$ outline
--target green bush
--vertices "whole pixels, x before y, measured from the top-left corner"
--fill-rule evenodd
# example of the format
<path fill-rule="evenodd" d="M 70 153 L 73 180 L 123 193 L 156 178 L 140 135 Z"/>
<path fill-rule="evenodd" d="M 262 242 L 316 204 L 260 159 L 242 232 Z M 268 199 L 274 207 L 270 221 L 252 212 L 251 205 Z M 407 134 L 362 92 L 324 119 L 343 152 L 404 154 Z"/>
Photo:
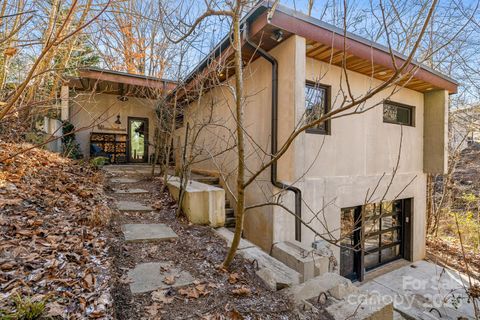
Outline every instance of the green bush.
<path fill-rule="evenodd" d="M 14 311 L 11 312 L 3 310 L 0 310 L 0 320 L 35 320 L 40 319 L 44 313 L 45 309 L 45 300 L 37 301 L 33 301 L 28 297 L 21 297 L 18 295 L 13 298 Z"/>
<path fill-rule="evenodd" d="M 100 156 L 98 157 L 93 158 L 90 160 L 90 164 L 93 168 L 98 169 L 102 168 L 104 165 L 108 163 L 109 159 L 110 158 Z"/>

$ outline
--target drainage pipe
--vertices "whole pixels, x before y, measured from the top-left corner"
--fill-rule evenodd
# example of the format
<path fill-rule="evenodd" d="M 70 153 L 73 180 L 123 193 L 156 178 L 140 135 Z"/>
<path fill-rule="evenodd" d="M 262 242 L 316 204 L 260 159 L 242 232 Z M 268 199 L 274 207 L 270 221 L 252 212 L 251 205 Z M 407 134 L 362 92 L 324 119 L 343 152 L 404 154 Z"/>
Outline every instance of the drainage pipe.
<path fill-rule="evenodd" d="M 266 60 L 272 65 L 272 71 L 271 114 L 271 157 L 274 157 L 278 151 L 278 61 L 271 55 L 249 39 L 247 28 L 245 24 L 244 34 L 245 40 L 248 45 L 262 56 Z M 301 241 L 301 207 L 302 197 L 300 189 L 292 185 L 286 184 L 277 180 L 277 161 L 274 161 L 271 166 L 271 182 L 275 187 L 293 192 L 295 196 L 295 238 L 297 241 Z"/>

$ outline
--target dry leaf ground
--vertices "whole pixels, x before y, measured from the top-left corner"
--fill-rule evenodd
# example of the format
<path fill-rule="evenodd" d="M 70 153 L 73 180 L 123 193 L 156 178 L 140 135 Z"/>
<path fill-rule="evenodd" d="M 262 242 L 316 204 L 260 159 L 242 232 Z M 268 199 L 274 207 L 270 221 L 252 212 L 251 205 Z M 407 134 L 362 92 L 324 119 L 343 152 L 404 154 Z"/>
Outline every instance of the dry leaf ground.
<path fill-rule="evenodd" d="M 102 189 L 103 175 L 86 167 L 47 151 L 35 149 L 8 159 L 7 158 L 31 146 L 19 143 L 12 144 L 0 141 L 0 311 L 0 317 L 16 311 L 14 301 L 17 298 L 45 303 L 44 316 L 69 319 L 111 318 L 111 299 L 109 293 L 109 265 L 107 243 L 103 225 L 107 224 L 110 214 L 107 199 Z"/>

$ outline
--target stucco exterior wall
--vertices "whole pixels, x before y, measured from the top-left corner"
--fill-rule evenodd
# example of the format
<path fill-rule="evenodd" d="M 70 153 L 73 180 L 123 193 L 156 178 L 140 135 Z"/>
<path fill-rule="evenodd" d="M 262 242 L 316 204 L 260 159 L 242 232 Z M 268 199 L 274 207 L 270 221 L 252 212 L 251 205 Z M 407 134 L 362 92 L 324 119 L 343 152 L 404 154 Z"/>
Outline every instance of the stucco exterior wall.
<path fill-rule="evenodd" d="M 156 101 L 142 98 L 129 97 L 127 101 L 121 101 L 117 99 L 117 95 L 87 92 L 70 92 L 69 113 L 70 122 L 74 125 L 77 130 L 82 129 L 76 134 L 76 138 L 79 143 L 82 152 L 85 158 L 89 158 L 90 148 L 89 140 L 91 132 L 116 133 L 127 134 L 128 122 L 128 117 L 135 117 L 148 118 L 149 122 L 148 126 L 149 136 L 149 155 L 154 153 L 153 141 L 154 135 L 154 130 L 156 118 L 154 110 Z M 115 124 L 118 115 L 120 115 L 121 125 Z M 105 130 L 98 127 L 100 125 L 115 130 Z"/>
<path fill-rule="evenodd" d="M 235 150 L 221 152 L 234 147 L 236 143 L 234 111 L 235 106 L 232 94 L 228 86 L 233 84 L 234 78 L 223 86 L 218 86 L 202 95 L 199 100 L 192 103 L 185 109 L 184 118 L 184 126 L 176 131 L 175 143 L 177 163 L 179 163 L 182 152 L 180 147 L 184 142 L 184 138 L 187 122 L 189 126 L 189 138 L 190 144 L 194 136 L 198 136 L 193 151 L 188 153 L 190 157 L 195 157 L 195 162 L 192 166 L 193 170 L 216 173 L 220 175 L 223 185 L 235 192 L 236 188 L 236 179 L 237 159 Z M 245 109 L 245 128 L 248 134 L 258 145 L 246 142 L 247 167 L 253 170 L 261 165 L 262 161 L 269 157 L 264 153 L 269 151 L 270 145 L 270 118 L 271 84 L 269 66 L 264 60 L 257 60 L 245 69 L 245 80 L 244 87 L 247 98 Z M 272 210 L 269 206 L 248 211 L 245 217 L 245 236 L 266 250 L 271 245 L 273 233 Z M 266 195 L 271 196 L 272 188 L 269 182 L 269 172 L 267 171 L 259 177 L 258 182 L 249 187 L 246 192 L 247 206 L 265 201 Z M 227 196 L 234 207 L 235 202 L 231 194 L 227 192 Z M 213 161 L 212 155 L 217 155 Z"/>
<path fill-rule="evenodd" d="M 304 201 L 302 205 L 303 219 L 312 222 L 312 226 L 326 237 L 339 238 L 341 208 L 363 205 L 367 197 L 369 203 L 392 199 L 414 198 L 414 208 L 412 220 L 412 256 L 415 261 L 425 256 L 425 217 L 426 177 L 424 170 L 424 94 L 409 89 L 395 88 L 382 92 L 361 106 L 366 110 L 375 105 L 379 105 L 361 114 L 337 118 L 331 121 L 329 135 L 302 133 L 278 163 L 278 180 L 287 183 L 293 183 L 302 190 Z M 285 141 L 303 115 L 305 106 L 305 80 L 312 80 L 331 86 L 333 108 L 337 107 L 346 91 L 345 80 L 341 68 L 305 57 L 305 38 L 292 36 L 269 52 L 279 61 L 279 147 Z M 247 99 L 245 110 L 246 130 L 257 146 L 247 142 L 247 166 L 252 171 L 269 158 L 271 127 L 271 65 L 262 59 L 258 59 L 245 68 L 245 87 Z M 208 146 L 210 156 L 235 143 L 231 136 L 234 132 L 234 107 L 232 95 L 226 87 L 220 87 L 212 90 L 190 105 L 184 120 L 194 123 L 192 119 L 205 117 L 212 106 L 214 122 L 221 123 L 205 131 L 199 144 L 204 148 Z M 244 236 L 269 252 L 272 242 L 295 239 L 294 217 L 279 207 L 265 207 L 247 212 Z M 415 107 L 415 126 L 410 127 L 384 123 L 382 102 L 385 98 Z M 233 191 L 235 187 L 236 156 L 234 150 L 220 154 L 214 161 L 208 160 L 193 165 L 196 170 L 220 171 Z M 246 189 L 247 205 L 263 202 L 273 193 L 279 191 L 270 185 L 269 169 L 257 179 L 257 183 Z M 362 95 L 381 81 L 353 72 L 348 72 L 352 92 L 356 96 Z M 304 226 L 302 232 L 302 242 L 309 245 L 318 238 Z M 294 206 L 293 195 L 287 192 L 281 201 L 293 210 Z M 177 131 L 177 146 L 183 142 L 183 128 Z M 399 165 L 392 181 L 392 173 L 399 157 Z M 332 247 L 338 259 L 340 250 Z M 343 93 L 339 88 L 343 78 Z"/>
<path fill-rule="evenodd" d="M 365 111 L 379 102 L 379 105 L 361 114 L 346 116 L 331 120 L 329 135 L 303 133 L 295 142 L 296 154 L 294 163 L 295 177 L 302 189 L 305 202 L 302 209 L 304 221 L 311 221 L 314 228 L 333 240 L 340 236 L 340 212 L 342 208 L 388 200 L 407 198 L 414 198 L 413 227 L 413 250 L 411 254 L 414 260 L 423 258 L 425 253 L 425 192 L 426 177 L 423 171 L 423 160 L 424 132 L 423 128 L 424 102 L 424 94 L 411 90 L 397 88 L 395 92 L 391 89 L 381 93 L 366 102 L 362 107 Z M 307 57 L 304 61 L 307 79 L 331 86 L 332 107 L 336 109 L 343 97 L 339 81 L 344 78 L 342 69 Z M 415 106 L 415 126 L 402 126 L 383 122 L 383 108 L 381 102 L 387 98 L 393 101 Z M 348 72 L 350 85 L 354 96 L 358 97 L 381 82 L 357 73 Z M 302 227 L 302 242 L 309 244 L 316 239 L 312 231 Z M 299 120 L 304 111 L 304 95 L 296 104 L 296 116 Z M 392 181 L 392 173 L 397 163 L 400 156 L 397 171 Z M 278 237 L 287 239 L 292 237 L 291 232 Z M 347 92 L 345 80 L 342 82 L 343 92 Z M 338 258 L 339 249 L 333 247 Z"/>

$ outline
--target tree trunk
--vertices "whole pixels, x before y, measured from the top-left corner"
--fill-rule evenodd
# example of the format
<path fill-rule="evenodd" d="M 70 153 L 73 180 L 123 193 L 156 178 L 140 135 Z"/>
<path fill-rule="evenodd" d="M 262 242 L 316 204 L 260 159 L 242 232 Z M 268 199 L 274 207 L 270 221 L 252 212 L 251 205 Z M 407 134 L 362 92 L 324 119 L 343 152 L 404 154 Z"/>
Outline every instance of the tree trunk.
<path fill-rule="evenodd" d="M 245 153 L 243 125 L 244 120 L 243 99 L 243 79 L 242 60 L 241 43 L 240 20 L 240 9 L 241 5 L 237 2 L 237 5 L 233 19 L 233 28 L 235 55 L 235 85 L 236 119 L 237 148 L 238 154 L 238 164 L 237 181 L 236 185 L 237 189 L 236 222 L 234 237 L 227 255 L 223 264 L 223 268 L 228 268 L 233 260 L 240 242 L 243 228 L 245 209 L 245 189 L 244 185 L 245 173 Z"/>

